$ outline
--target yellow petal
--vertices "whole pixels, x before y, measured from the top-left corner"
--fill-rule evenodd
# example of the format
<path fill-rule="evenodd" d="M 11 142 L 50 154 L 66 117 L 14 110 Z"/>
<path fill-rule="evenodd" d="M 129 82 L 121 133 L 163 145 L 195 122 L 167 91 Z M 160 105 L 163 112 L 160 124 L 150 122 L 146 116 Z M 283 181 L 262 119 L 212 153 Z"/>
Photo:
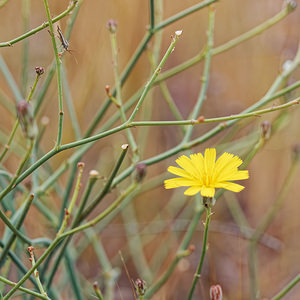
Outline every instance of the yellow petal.
<path fill-rule="evenodd" d="M 214 148 L 210 148 L 205 150 L 204 161 L 204 169 L 206 174 L 210 177 L 211 177 L 214 171 L 215 165 L 216 155 L 216 151 Z"/>
<path fill-rule="evenodd" d="M 197 178 L 199 178 L 199 172 L 196 167 L 187 156 L 183 155 L 176 160 L 176 163 L 183 169 L 187 172 L 191 174 L 193 176 Z"/>
<path fill-rule="evenodd" d="M 244 187 L 238 184 L 230 182 L 223 182 L 225 183 L 221 183 L 216 186 L 218 188 L 222 188 L 235 192 L 239 192 L 244 189 Z"/>
<path fill-rule="evenodd" d="M 198 183 L 194 181 L 188 179 L 182 178 L 173 178 L 164 181 L 165 187 L 167 189 L 175 188 L 185 186 L 193 186 L 198 185 Z"/>
<path fill-rule="evenodd" d="M 193 176 L 192 178 L 191 174 L 184 170 L 180 168 L 171 166 L 166 170 L 171 173 L 176 175 L 184 177 L 189 179 L 193 179 Z"/>
<path fill-rule="evenodd" d="M 191 187 L 187 189 L 184 193 L 186 195 L 192 196 L 198 193 L 199 191 L 200 193 L 201 188 L 198 186 L 194 186 L 196 187 Z"/>
<path fill-rule="evenodd" d="M 215 189 L 210 187 L 202 187 L 201 190 L 201 195 L 204 197 L 210 197 L 210 198 L 214 197 L 215 193 Z"/>
<path fill-rule="evenodd" d="M 238 157 L 228 153 L 223 153 L 219 158 L 216 163 L 214 176 L 214 180 L 219 181 L 224 181 L 223 177 L 227 179 L 225 180 L 237 180 L 229 178 L 238 171 L 237 168 L 242 164 L 242 160 Z M 222 177 L 222 179 L 219 178 Z"/>

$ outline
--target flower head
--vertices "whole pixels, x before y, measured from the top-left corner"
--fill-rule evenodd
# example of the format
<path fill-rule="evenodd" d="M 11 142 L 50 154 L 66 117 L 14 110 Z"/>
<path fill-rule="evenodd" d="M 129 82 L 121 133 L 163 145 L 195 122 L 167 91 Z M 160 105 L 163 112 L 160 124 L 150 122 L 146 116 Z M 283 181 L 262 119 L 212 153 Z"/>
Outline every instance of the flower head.
<path fill-rule="evenodd" d="M 212 148 L 204 150 L 206 151 L 204 156 L 200 153 L 190 155 L 190 158 L 184 155 L 181 156 L 175 161 L 181 168 L 171 166 L 167 169 L 171 173 L 180 176 L 180 177 L 169 179 L 164 182 L 166 189 L 181 187 L 189 187 L 184 194 L 192 196 L 200 192 L 202 196 L 212 198 L 215 194 L 215 188 L 223 188 L 235 192 L 240 192 L 244 187 L 230 181 L 246 179 L 250 178 L 247 170 L 238 170 L 238 168 L 243 162 L 239 157 L 229 153 L 224 153 L 216 160 L 216 150 Z"/>

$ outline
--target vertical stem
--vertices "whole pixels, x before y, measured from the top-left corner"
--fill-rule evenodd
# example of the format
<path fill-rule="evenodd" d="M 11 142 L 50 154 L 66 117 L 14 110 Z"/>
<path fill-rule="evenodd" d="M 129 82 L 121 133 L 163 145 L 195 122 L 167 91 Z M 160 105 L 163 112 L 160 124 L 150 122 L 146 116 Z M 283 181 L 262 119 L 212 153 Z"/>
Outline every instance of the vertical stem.
<path fill-rule="evenodd" d="M 191 119 L 197 119 L 198 116 L 199 118 L 199 113 L 206 97 L 207 87 L 208 89 L 209 76 L 211 60 L 211 50 L 213 46 L 213 32 L 214 28 L 215 12 L 214 8 L 210 7 L 209 12 L 209 22 L 207 35 L 208 41 L 207 39 L 207 44 L 205 56 L 204 74 L 201 80 L 202 81 L 202 85 L 200 93 L 195 106 L 191 114 Z M 193 131 L 193 126 L 189 126 L 184 137 L 183 142 L 185 142 L 189 141 Z"/>
<path fill-rule="evenodd" d="M 51 15 L 47 0 L 43 0 L 48 20 L 49 24 L 49 30 L 51 38 L 55 56 L 56 62 L 57 75 L 58 89 L 59 110 L 59 117 L 58 132 L 56 144 L 56 148 L 58 151 L 61 145 L 62 136 L 63 124 L 63 98 L 62 91 L 61 70 L 61 63 L 56 43 L 55 38 L 52 19 L 51 20 Z"/>
<path fill-rule="evenodd" d="M 209 205 L 206 209 L 206 217 L 204 233 L 203 238 L 202 250 L 200 259 L 198 267 L 193 280 L 192 285 L 188 298 L 188 300 L 191 300 L 193 296 L 194 291 L 198 280 L 200 277 L 201 272 L 205 256 L 207 248 L 208 229 L 209 227 L 210 220 L 211 214 L 211 209 Z"/>

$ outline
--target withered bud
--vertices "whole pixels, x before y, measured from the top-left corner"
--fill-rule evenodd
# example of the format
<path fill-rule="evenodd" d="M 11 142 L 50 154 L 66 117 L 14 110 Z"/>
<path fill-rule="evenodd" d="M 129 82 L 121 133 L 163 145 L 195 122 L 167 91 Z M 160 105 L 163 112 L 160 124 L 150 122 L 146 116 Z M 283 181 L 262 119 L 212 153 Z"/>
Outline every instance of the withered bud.
<path fill-rule="evenodd" d="M 117 21 L 113 19 L 110 19 L 107 23 L 107 27 L 111 33 L 116 33 L 117 29 Z"/>
<path fill-rule="evenodd" d="M 34 251 L 34 247 L 32 246 L 30 246 L 26 249 L 28 250 L 30 254 Z"/>
<path fill-rule="evenodd" d="M 82 162 L 78 162 L 77 164 L 77 168 L 84 168 L 85 164 Z"/>
<path fill-rule="evenodd" d="M 293 158 L 295 159 L 299 159 L 300 155 L 300 144 L 295 144 L 293 147 Z"/>
<path fill-rule="evenodd" d="M 295 10 L 297 6 L 297 4 L 295 0 L 287 0 L 284 2 L 284 6 L 287 6 L 288 11 L 291 12 Z"/>
<path fill-rule="evenodd" d="M 106 85 L 105 88 L 106 93 L 108 97 L 111 97 L 110 89 L 110 85 Z"/>
<path fill-rule="evenodd" d="M 190 244 L 188 247 L 188 249 L 190 252 L 194 252 L 195 250 L 195 245 L 194 244 Z"/>
<path fill-rule="evenodd" d="M 261 123 L 261 135 L 263 139 L 269 139 L 271 132 L 271 123 L 269 121 L 265 121 Z"/>
<path fill-rule="evenodd" d="M 44 68 L 42 67 L 36 66 L 38 67 L 35 67 L 36 74 L 40 76 L 44 73 Z"/>
<path fill-rule="evenodd" d="M 210 288 L 210 293 L 209 291 L 210 296 L 210 300 L 222 300 L 222 289 L 220 285 L 212 285 Z"/>
<path fill-rule="evenodd" d="M 145 281 L 138 278 L 138 279 L 135 280 L 134 285 L 136 289 L 136 294 L 137 292 L 138 296 L 144 296 L 144 295 L 146 291 L 146 287 L 147 289 L 146 283 Z"/>
<path fill-rule="evenodd" d="M 135 167 L 135 179 L 137 182 L 141 182 L 145 176 L 146 174 L 147 167 L 146 164 L 142 163 L 137 163 Z"/>
<path fill-rule="evenodd" d="M 17 104 L 17 115 L 21 126 L 24 133 L 26 137 L 30 139 L 34 139 L 37 135 L 38 131 L 35 121 L 34 122 L 33 111 L 32 106 L 27 101 L 23 100 Z"/>
<path fill-rule="evenodd" d="M 90 178 L 98 178 L 99 176 L 99 172 L 96 170 L 91 170 L 89 173 Z"/>

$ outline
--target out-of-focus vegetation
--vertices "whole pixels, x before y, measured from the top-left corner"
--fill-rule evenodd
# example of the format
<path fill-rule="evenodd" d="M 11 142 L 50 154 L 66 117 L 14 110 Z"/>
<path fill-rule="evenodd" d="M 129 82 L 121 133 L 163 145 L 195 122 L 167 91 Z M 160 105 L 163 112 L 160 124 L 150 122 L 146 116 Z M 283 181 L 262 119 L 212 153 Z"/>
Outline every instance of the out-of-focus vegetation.
<path fill-rule="evenodd" d="M 200 196 L 187 197 L 182 189 L 164 190 L 163 179 L 170 178 L 166 171 L 179 155 L 202 152 L 209 147 L 217 148 L 218 154 L 226 151 L 241 157 L 250 174 L 243 191 L 237 194 L 219 189 L 209 227 L 207 249 L 201 273 L 194 292 L 194 299 L 213 299 L 212 292 L 222 287 L 223 299 L 299 299 L 299 229 L 299 138 L 299 66 L 300 62 L 299 37 L 300 13 L 295 1 L 269 0 L 212 0 L 198 1 L 192 0 L 62 1 L 0 0 L 0 219 L 0 290 L 2 299 L 148 299 L 188 299 L 194 275 L 201 256 L 205 216 Z"/>

